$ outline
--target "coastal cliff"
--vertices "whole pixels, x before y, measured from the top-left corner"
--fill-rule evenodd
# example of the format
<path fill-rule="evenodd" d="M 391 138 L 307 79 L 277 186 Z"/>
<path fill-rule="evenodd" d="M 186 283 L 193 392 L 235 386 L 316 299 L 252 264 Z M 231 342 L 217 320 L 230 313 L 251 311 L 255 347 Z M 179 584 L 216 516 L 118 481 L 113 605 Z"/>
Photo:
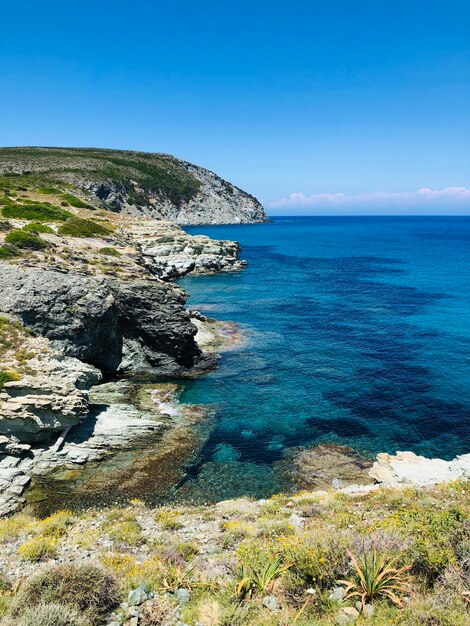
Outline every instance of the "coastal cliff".
<path fill-rule="evenodd" d="M 22 186 L 34 184 L 44 189 L 58 187 L 66 197 L 70 192 L 76 196 L 75 200 L 91 206 L 131 215 L 142 215 L 179 224 L 225 224 L 260 223 L 269 221 L 260 202 L 254 197 L 208 170 L 170 155 L 118 150 L 71 148 L 48 148 L 21 147 L 17 148 L 0 148 L 0 175 L 15 176 Z"/>
<path fill-rule="evenodd" d="M 177 377 L 192 377 L 216 367 L 218 356 L 210 343 L 221 344 L 218 333 L 230 332 L 225 326 L 185 308 L 188 294 L 171 281 L 187 274 L 238 271 L 246 265 L 239 258 L 239 244 L 231 241 L 215 241 L 205 236 L 190 236 L 174 223 L 97 208 L 61 188 L 51 187 L 31 175 L 1 176 L 0 219 L 0 508 L 0 514 L 10 512 L 24 504 L 22 495 L 33 474 L 59 467 L 103 458 L 103 449 L 121 448 L 134 438 L 162 432 L 162 411 L 155 399 L 145 409 L 134 397 L 138 390 L 117 381 L 123 378 L 148 382 Z M 77 432 L 64 446 L 59 433 L 81 424 L 85 417 L 94 425 L 87 436 Z M 100 386 L 100 394 L 90 388 L 105 381 L 116 381 Z M 86 438 L 87 444 L 77 448 L 71 445 Z M 151 393 L 160 393 L 156 386 Z"/>

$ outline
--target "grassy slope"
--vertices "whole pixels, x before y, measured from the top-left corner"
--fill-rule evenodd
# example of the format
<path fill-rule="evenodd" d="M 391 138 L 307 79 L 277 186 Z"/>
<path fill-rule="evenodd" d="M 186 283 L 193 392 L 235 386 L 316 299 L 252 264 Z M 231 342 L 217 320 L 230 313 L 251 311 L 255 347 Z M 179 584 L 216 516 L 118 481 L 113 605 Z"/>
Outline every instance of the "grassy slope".
<path fill-rule="evenodd" d="M 184 168 L 178 160 L 169 155 L 116 150 L 72 148 L 0 148 L 0 170 L 12 164 L 27 174 L 16 180 L 10 176 L 0 176 L 0 186 L 12 185 L 44 187 L 60 185 L 69 188 L 75 183 L 83 194 L 82 181 L 89 181 L 99 183 L 110 181 L 123 187 L 127 194 L 129 203 L 146 205 L 146 194 L 153 191 L 166 198 L 178 207 L 183 202 L 188 201 L 196 195 L 201 184 Z"/>
<path fill-rule="evenodd" d="M 402 609 L 382 595 L 374 599 L 375 614 L 356 623 L 377 626 L 468 626 L 470 618 L 468 599 L 470 566 L 470 488 L 467 481 L 425 490 L 381 490 L 353 497 L 339 493 L 326 495 L 303 493 L 290 497 L 279 495 L 266 502 L 234 501 L 206 507 L 148 509 L 143 502 L 135 501 L 128 507 L 75 514 L 62 511 L 42 521 L 22 513 L 0 522 L 0 539 L 3 543 L 1 567 L 6 579 L 1 599 L 4 614 L 18 606 L 29 606 L 42 600 L 39 596 L 30 597 L 27 584 L 12 593 L 9 586 L 18 575 L 33 575 L 44 561 L 42 572 L 54 569 L 51 558 L 67 563 L 90 562 L 102 566 L 118 580 L 121 598 L 125 601 L 129 590 L 145 582 L 155 593 L 157 599 L 143 606 L 144 615 L 153 612 L 155 619 L 143 619 L 142 624 L 174 623 L 158 621 L 158 614 L 170 615 L 179 612 L 178 619 L 191 626 L 197 622 L 206 626 L 273 626 L 277 625 L 322 626 L 333 624 L 344 607 L 354 607 L 355 598 L 340 602 L 330 599 L 330 590 L 338 585 L 338 579 L 357 581 L 348 549 L 360 559 L 375 546 L 380 553 L 398 556 L 396 567 L 410 564 L 409 589 L 398 595 L 403 603 Z M 277 558 L 288 567 L 274 582 L 263 589 L 253 583 L 249 593 L 237 593 L 237 586 L 245 576 L 258 572 Z M 179 588 L 190 589 L 190 600 L 178 608 L 174 592 Z M 279 604 L 279 610 L 273 611 L 263 606 L 263 597 L 274 594 Z M 118 609 L 124 621 L 127 612 Z M 58 598 L 73 604 L 73 599 Z M 100 623 L 90 619 L 89 626 Z"/>

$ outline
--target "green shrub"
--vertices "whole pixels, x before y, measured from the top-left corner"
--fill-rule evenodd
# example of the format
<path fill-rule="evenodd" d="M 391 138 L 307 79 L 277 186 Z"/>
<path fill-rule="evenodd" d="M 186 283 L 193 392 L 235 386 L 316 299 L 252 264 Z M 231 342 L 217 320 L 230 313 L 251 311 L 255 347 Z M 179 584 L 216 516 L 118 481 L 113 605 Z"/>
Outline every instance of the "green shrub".
<path fill-rule="evenodd" d="M 40 221 L 64 221 L 73 215 L 67 211 L 46 203 L 39 203 L 15 204 L 11 203 L 3 207 L 2 212 L 4 217 Z"/>
<path fill-rule="evenodd" d="M 0 221 L 0 232 L 7 232 L 13 228 L 11 224 L 7 221 Z"/>
<path fill-rule="evenodd" d="M 117 605 L 119 598 L 118 586 L 115 578 L 100 567 L 90 564 L 78 564 L 68 563 L 44 568 L 26 581 L 14 603 L 14 610 L 20 613 L 31 607 L 36 607 L 44 603 L 58 603 L 70 606 L 79 611 L 90 611 L 102 617 Z"/>
<path fill-rule="evenodd" d="M 75 609 L 66 605 L 53 603 L 44 603 L 37 606 L 25 609 L 18 620 L 7 623 L 13 626 L 92 626 L 95 621 L 92 616 L 83 615 Z"/>
<path fill-rule="evenodd" d="M 99 253 L 104 255 L 111 256 L 116 256 L 114 257 L 120 256 L 120 255 L 119 251 L 114 248 L 108 247 L 104 247 L 99 249 Z"/>
<path fill-rule="evenodd" d="M 31 233 L 27 232 L 23 230 L 14 230 L 9 232 L 5 238 L 5 242 L 13 245 L 20 249 L 39 250 L 46 248 L 48 244 L 39 237 Z"/>
<path fill-rule="evenodd" d="M 58 191 L 56 188 L 44 186 L 37 189 L 37 192 L 42 194 L 53 195 L 59 192 Z"/>
<path fill-rule="evenodd" d="M 413 572 L 424 577 L 429 584 L 433 584 L 436 579 L 441 575 L 449 563 L 453 563 L 456 559 L 454 551 L 454 544 L 457 540 L 457 535 L 462 528 L 462 523 L 465 518 L 464 514 L 458 509 L 454 507 L 447 510 L 414 508 L 398 510 L 376 526 L 389 529 L 393 528 L 403 536 L 415 538 L 406 557 L 413 561 Z"/>
<path fill-rule="evenodd" d="M 138 523 L 132 520 L 127 520 L 122 522 L 114 524 L 108 531 L 109 536 L 115 541 L 124 543 L 133 546 L 141 545 L 145 540 L 141 533 L 141 529 Z"/>
<path fill-rule="evenodd" d="M 93 209 L 95 208 L 85 202 L 81 199 L 71 194 L 67 193 L 65 193 L 60 196 L 63 201 L 76 208 L 84 208 Z"/>
<path fill-rule="evenodd" d="M 14 246 L 7 244 L 3 244 L 5 245 L 0 246 L 0 259 L 7 259 L 19 256 L 21 254 L 19 250 Z"/>
<path fill-rule="evenodd" d="M 61 235 L 77 237 L 91 237 L 107 235 L 111 232 L 108 228 L 92 220 L 75 217 L 69 219 L 59 228 L 58 233 Z"/>
<path fill-rule="evenodd" d="M 162 510 L 157 512 L 155 520 L 159 523 L 163 530 L 178 530 L 184 527 L 178 518 L 179 514 L 176 512 L 166 510 Z"/>
<path fill-rule="evenodd" d="M 23 227 L 23 230 L 27 232 L 31 232 L 36 234 L 41 233 L 55 234 L 54 233 L 55 231 L 50 227 L 44 224 L 40 223 L 29 223 Z"/>
<path fill-rule="evenodd" d="M 20 545 L 17 551 L 21 558 L 24 560 L 32 562 L 37 562 L 45 559 L 55 557 L 57 550 L 57 544 L 56 540 L 48 537 L 36 537 Z"/>
<path fill-rule="evenodd" d="M 13 381 L 16 381 L 20 379 L 20 375 L 17 372 L 13 371 L 9 371 L 2 368 L 1 370 L 0 368 L 0 390 L 4 385 L 5 383 Z"/>

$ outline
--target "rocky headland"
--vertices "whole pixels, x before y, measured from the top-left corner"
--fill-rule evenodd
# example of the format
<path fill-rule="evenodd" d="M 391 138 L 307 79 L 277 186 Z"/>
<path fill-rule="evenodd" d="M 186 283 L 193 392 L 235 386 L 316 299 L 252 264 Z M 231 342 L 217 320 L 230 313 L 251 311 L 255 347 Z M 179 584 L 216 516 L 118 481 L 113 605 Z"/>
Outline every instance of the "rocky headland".
<path fill-rule="evenodd" d="M 140 215 L 181 224 L 210 224 L 255 223 L 269 221 L 260 202 L 254 197 L 208 170 L 167 154 L 88 148 L 50 148 L 21 147 L 17 148 L 0 148 L 0 175 L 27 177 L 26 185 L 35 180 L 46 189 L 57 187 L 67 193 L 72 192 L 74 196 L 90 206 L 131 215 Z"/>
<path fill-rule="evenodd" d="M 217 322 L 185 307 L 188 294 L 171 281 L 190 273 L 210 273 L 242 270 L 245 263 L 239 259 L 239 245 L 234 241 L 215 241 L 205 236 L 190 236 L 174 223 L 136 214 L 135 205 L 109 206 L 97 197 L 84 199 L 85 182 L 71 186 L 69 161 L 56 157 L 68 173 L 63 180 L 54 168 L 43 171 L 45 161 L 6 157 L 0 150 L 1 219 L 0 230 L 0 514 L 8 513 L 24 504 L 23 493 L 31 480 L 54 472 L 59 474 L 108 460 L 140 439 L 141 448 L 153 444 L 152 460 L 178 445 L 175 433 L 188 440 L 184 453 L 180 450 L 179 463 L 190 458 L 188 425 L 202 420 L 209 413 L 195 406 L 191 413 L 176 407 L 177 387 L 168 390 L 164 379 L 194 377 L 217 366 L 218 351 L 239 342 L 240 336 L 234 325 Z M 176 461 L 168 464 L 168 485 L 179 482 Z M 233 210 L 238 202 L 233 191 Z"/>

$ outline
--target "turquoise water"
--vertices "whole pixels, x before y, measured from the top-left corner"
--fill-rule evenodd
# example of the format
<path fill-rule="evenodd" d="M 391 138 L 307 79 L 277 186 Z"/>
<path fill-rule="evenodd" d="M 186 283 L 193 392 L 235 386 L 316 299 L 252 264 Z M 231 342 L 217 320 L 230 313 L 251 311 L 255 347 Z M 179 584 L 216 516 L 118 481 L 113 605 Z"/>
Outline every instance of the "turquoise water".
<path fill-rule="evenodd" d="M 449 459 L 470 451 L 470 219 L 464 218 L 279 218 L 267 225 L 190 227 L 187 232 L 240 241 L 249 268 L 240 273 L 186 278 L 179 283 L 192 294 L 188 305 L 216 318 L 240 323 L 248 339 L 239 349 L 224 354 L 219 370 L 186 385 L 183 402 L 214 405 L 218 419 L 213 432 L 182 490 L 193 496 L 199 493 L 213 498 L 246 494 L 260 496 L 283 487 L 277 464 L 289 448 L 328 442 L 344 444 L 370 457 L 381 451 L 411 450 L 417 453 Z"/>

